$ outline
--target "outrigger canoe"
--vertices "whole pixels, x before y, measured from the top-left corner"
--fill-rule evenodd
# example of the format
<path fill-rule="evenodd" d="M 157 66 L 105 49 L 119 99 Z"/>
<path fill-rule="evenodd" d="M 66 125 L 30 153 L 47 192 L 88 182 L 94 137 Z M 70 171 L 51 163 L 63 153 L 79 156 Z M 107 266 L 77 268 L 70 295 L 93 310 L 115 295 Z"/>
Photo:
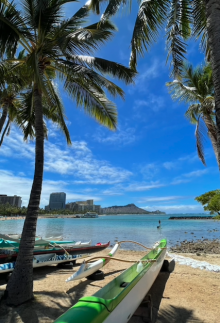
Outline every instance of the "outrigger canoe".
<path fill-rule="evenodd" d="M 39 255 L 44 254 L 55 253 L 58 255 L 68 254 L 72 255 L 83 254 L 90 254 L 101 251 L 110 246 L 110 241 L 104 244 L 98 243 L 95 245 L 91 245 L 91 241 L 85 243 L 79 242 L 63 241 L 59 242 L 53 241 L 48 242 L 47 240 L 47 244 L 43 245 L 35 245 L 34 250 L 34 255 Z M 3 240 L 2 242 L 0 238 L 0 263 L 4 263 L 16 261 L 17 256 L 19 251 L 19 245 L 16 247 L 8 241 Z M 38 243 L 39 241 L 35 242 Z"/>
<path fill-rule="evenodd" d="M 36 268 L 51 265 L 63 263 L 68 263 L 72 261 L 74 262 L 75 261 L 82 258 L 89 256 L 89 254 L 87 255 L 57 255 L 53 253 L 50 254 L 34 256 L 33 261 L 33 268 Z M 8 263 L 0 264 L 0 274 L 12 272 L 14 270 L 16 262 L 12 262 Z"/>
<path fill-rule="evenodd" d="M 101 259 L 91 263 L 86 263 L 84 262 L 80 267 L 78 271 L 76 272 L 66 280 L 66 282 L 70 282 L 69 281 L 81 279 L 89 276 L 96 272 L 98 270 L 105 266 L 116 253 L 121 245 L 117 244 L 119 243 L 115 244 L 113 248 L 109 253 L 107 256 L 107 257 L 111 257 L 109 258 L 102 257 Z"/>
<path fill-rule="evenodd" d="M 92 296 L 82 298 L 71 308 L 53 323 L 123 323 L 127 323 L 151 287 L 158 275 L 162 266 L 165 257 L 167 246 L 167 242 L 165 239 L 157 243 L 149 253 L 121 274 Z"/>

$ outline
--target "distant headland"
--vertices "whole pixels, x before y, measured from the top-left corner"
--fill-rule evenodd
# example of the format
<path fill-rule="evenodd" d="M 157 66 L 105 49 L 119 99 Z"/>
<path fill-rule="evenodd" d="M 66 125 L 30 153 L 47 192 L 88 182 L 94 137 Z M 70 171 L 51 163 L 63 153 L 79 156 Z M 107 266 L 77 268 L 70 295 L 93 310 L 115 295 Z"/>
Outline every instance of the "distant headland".
<path fill-rule="evenodd" d="M 102 213 L 107 215 L 114 214 L 167 214 L 164 212 L 162 212 L 158 210 L 154 211 L 151 212 L 138 207 L 134 204 L 127 204 L 129 205 L 121 206 L 114 206 L 103 208 L 102 209 Z"/>

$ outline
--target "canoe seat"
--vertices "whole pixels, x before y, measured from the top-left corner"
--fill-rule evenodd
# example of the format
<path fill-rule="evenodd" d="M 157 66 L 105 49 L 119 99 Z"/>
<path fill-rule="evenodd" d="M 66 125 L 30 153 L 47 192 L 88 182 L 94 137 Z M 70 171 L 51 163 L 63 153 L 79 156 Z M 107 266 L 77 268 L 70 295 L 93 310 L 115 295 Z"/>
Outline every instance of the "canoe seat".
<path fill-rule="evenodd" d="M 129 286 L 129 282 L 122 282 L 120 285 L 120 287 L 125 288 L 128 284 Z"/>

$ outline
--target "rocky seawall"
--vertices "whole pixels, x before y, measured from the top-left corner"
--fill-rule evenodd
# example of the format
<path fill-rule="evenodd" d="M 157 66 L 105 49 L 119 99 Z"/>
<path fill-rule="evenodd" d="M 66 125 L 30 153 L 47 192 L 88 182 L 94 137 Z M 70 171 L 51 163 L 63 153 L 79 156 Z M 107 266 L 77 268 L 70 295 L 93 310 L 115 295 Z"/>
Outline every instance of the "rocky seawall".
<path fill-rule="evenodd" d="M 204 254 L 220 254 L 220 240 L 216 239 L 217 240 L 213 240 L 203 239 L 205 240 L 191 241 L 182 241 L 180 244 L 170 248 L 171 253 L 172 252 L 183 253 L 194 253 L 198 255 L 198 256 Z"/>
<path fill-rule="evenodd" d="M 198 220 L 202 219 L 202 220 L 206 219 L 208 220 L 213 219 L 213 216 L 179 216 L 177 217 L 173 216 L 175 217 L 170 217 L 169 220 L 190 220 L 188 219 L 194 220 Z"/>

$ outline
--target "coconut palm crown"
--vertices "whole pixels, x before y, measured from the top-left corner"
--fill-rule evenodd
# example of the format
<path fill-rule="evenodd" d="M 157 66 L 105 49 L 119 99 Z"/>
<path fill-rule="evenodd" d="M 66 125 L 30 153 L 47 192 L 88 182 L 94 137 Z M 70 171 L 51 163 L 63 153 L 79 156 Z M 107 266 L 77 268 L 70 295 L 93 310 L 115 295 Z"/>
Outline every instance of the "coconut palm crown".
<path fill-rule="evenodd" d="M 187 50 L 187 40 L 191 37 L 200 40 L 200 44 L 206 54 L 206 58 L 210 61 L 213 72 L 213 80 L 215 92 L 215 112 L 217 131 L 218 164 L 220 165 L 220 22 L 220 1 L 216 0 L 143 0 L 138 2 L 140 4 L 131 39 L 131 48 L 130 65 L 133 69 L 137 69 L 137 64 L 138 56 L 143 56 L 145 52 L 149 50 L 151 44 L 155 42 L 160 34 L 162 29 L 165 30 L 168 55 L 166 59 L 170 61 L 171 69 L 171 75 L 176 79 L 181 75 Z M 117 13 L 120 8 L 129 5 L 131 8 L 131 0 L 108 0 L 106 8 L 101 18 L 101 23 Z M 90 5 L 94 12 L 99 13 L 100 9 L 100 5 L 105 0 L 92 0 Z"/>
<path fill-rule="evenodd" d="M 89 14 L 89 8 L 86 4 L 70 18 L 64 18 L 63 5 L 74 1 L 66 0 L 25 0 L 19 1 L 19 10 L 14 2 L 3 0 L 0 4 L 0 53 L 3 57 L 7 53 L 11 58 L 6 61 L 14 64 L 14 69 L 24 65 L 28 68 L 32 76 L 32 95 L 31 100 L 35 115 L 35 136 L 36 140 L 35 153 L 35 172 L 28 207 L 27 214 L 24 224 L 20 246 L 15 268 L 8 283 L 5 295 L 7 304 L 18 305 L 33 298 L 33 252 L 35 241 L 36 226 L 42 188 L 44 157 L 44 143 L 43 100 L 47 101 L 53 107 L 62 110 L 54 82 L 60 87 L 76 102 L 77 106 L 84 108 L 85 112 L 96 119 L 100 123 L 111 129 L 115 129 L 117 122 L 117 113 L 116 106 L 106 96 L 105 91 L 114 97 L 119 96 L 123 97 L 122 89 L 106 78 L 104 74 L 120 79 L 127 84 L 132 82 L 135 74 L 132 70 L 119 64 L 104 59 L 91 56 L 99 47 L 111 38 L 115 27 L 107 20 L 101 24 L 95 23 L 85 27 L 85 20 Z M 25 56 L 20 59 L 13 59 L 19 44 L 25 51 Z M 4 74 L 4 59 L 0 65 L 0 69 Z M 55 78 L 50 76 L 55 74 Z"/>
<path fill-rule="evenodd" d="M 207 133 L 211 141 L 216 158 L 218 163 L 217 142 L 217 129 L 215 119 L 214 85 L 213 84 L 211 65 L 199 66 L 195 69 L 191 64 L 185 63 L 183 68 L 182 77 L 166 84 L 168 87 L 173 99 L 181 101 L 189 105 L 189 106 L 185 114 L 189 121 L 197 126 L 195 131 L 197 151 L 199 157 L 203 164 L 206 165 L 204 150 L 204 140 Z"/>

